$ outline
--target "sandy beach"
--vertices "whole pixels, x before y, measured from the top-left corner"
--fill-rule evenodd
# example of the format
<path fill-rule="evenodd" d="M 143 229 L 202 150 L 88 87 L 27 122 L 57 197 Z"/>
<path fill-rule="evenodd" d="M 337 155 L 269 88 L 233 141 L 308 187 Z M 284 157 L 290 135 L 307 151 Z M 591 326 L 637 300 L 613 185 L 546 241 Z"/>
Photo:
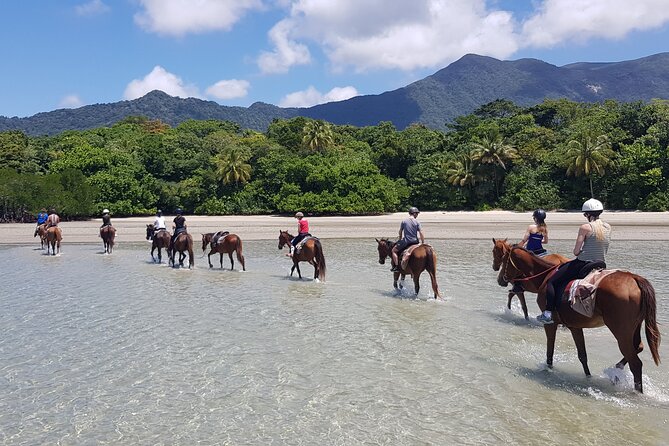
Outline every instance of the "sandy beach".
<path fill-rule="evenodd" d="M 532 221 L 531 212 L 489 211 L 485 212 L 422 212 L 419 217 L 427 238 L 463 240 L 469 239 L 506 238 L 516 242 L 522 237 L 526 228 Z M 293 217 L 279 216 L 187 216 L 188 229 L 199 241 L 199 233 L 227 230 L 237 234 L 245 240 L 268 240 L 277 238 L 279 229 L 294 231 L 297 222 Z M 321 238 L 360 238 L 393 237 L 397 235 L 400 223 L 407 213 L 396 213 L 376 216 L 342 217 L 308 217 L 312 234 Z M 602 218 L 613 226 L 613 238 L 620 240 L 669 240 L 669 213 L 621 212 L 605 212 Z M 579 225 L 586 222 L 581 212 L 549 212 L 547 219 L 551 238 L 557 240 L 574 239 Z M 100 218 L 87 221 L 67 222 L 60 223 L 63 233 L 63 243 L 99 243 L 98 230 L 101 223 Z M 112 218 L 112 223 L 117 229 L 117 243 L 145 241 L 145 225 L 153 221 L 152 217 Z M 35 243 L 33 236 L 34 224 L 1 224 L 0 229 L 0 244 L 22 245 Z M 173 216 L 167 216 L 166 221 L 171 222 Z"/>

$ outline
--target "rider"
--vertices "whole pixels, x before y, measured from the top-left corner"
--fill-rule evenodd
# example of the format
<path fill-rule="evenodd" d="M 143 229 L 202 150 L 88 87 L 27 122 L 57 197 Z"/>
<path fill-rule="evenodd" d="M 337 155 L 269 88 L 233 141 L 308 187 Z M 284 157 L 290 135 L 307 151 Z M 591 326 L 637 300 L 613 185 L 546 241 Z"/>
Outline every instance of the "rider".
<path fill-rule="evenodd" d="M 154 236 L 158 231 L 162 230 L 166 230 L 166 226 L 164 217 L 162 215 L 162 211 L 158 208 L 156 215 L 153 225 Z"/>
<path fill-rule="evenodd" d="M 545 224 L 546 212 L 542 209 L 536 209 L 533 213 L 534 224 L 529 225 L 523 239 L 519 244 L 521 246 L 537 255 L 544 255 L 547 251 L 543 247 L 542 243 L 548 243 L 548 231 L 546 223 Z"/>
<path fill-rule="evenodd" d="M 46 221 L 46 227 L 47 229 L 51 227 L 57 227 L 60 222 L 60 219 L 56 212 L 54 208 L 51 208 L 48 213 L 49 214 Z"/>
<path fill-rule="evenodd" d="M 173 220 L 174 225 L 173 226 L 173 233 L 171 241 L 171 245 L 173 245 L 178 236 L 183 233 L 186 233 L 186 221 L 181 208 L 176 208 L 176 216 Z"/>
<path fill-rule="evenodd" d="M 424 235 L 420 223 L 417 219 L 420 211 L 415 207 L 411 207 L 408 212 L 410 216 L 404 219 L 400 225 L 399 234 L 400 240 L 394 245 L 391 252 L 392 260 L 392 264 L 391 271 L 395 272 L 400 271 L 398 257 L 398 253 L 402 251 L 411 245 L 418 244 L 420 238 L 420 243 L 424 243 Z"/>
<path fill-rule="evenodd" d="M 36 227 L 34 235 L 36 236 L 40 225 L 44 224 L 47 220 L 48 216 L 47 212 L 45 208 L 42 208 L 38 214 L 37 217 L 37 227 Z"/>
<path fill-rule="evenodd" d="M 101 229 L 106 226 L 112 226 L 111 221 L 110 213 L 108 209 L 105 208 L 102 213 L 102 222 Z"/>
<path fill-rule="evenodd" d="M 546 298 L 546 310 L 536 318 L 540 323 L 549 324 L 553 323 L 552 314 L 557 304 L 556 288 L 560 289 L 566 283 L 576 277 L 584 265 L 589 261 L 605 261 L 605 257 L 608 250 L 610 240 L 611 226 L 598 218 L 604 209 L 601 202 L 592 198 L 583 203 L 582 210 L 588 222 L 580 226 L 573 253 L 576 258 L 561 265 L 555 273 L 548 279 L 545 290 Z"/>
<path fill-rule="evenodd" d="M 297 212 L 294 217 L 298 220 L 298 235 L 293 238 L 289 247 L 289 253 L 286 255 L 292 257 L 296 246 L 302 240 L 306 237 L 310 236 L 309 229 L 309 225 L 308 221 L 304 218 L 304 214 L 301 212 Z"/>

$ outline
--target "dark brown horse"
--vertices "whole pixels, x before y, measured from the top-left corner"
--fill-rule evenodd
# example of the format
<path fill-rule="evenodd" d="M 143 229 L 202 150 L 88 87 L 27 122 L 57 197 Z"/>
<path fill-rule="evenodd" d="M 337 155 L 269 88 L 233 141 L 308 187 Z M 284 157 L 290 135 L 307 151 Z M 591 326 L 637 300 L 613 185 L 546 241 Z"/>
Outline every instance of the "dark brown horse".
<path fill-rule="evenodd" d="M 641 322 L 645 323 L 646 338 L 653 360 L 657 366 L 660 362 L 658 349 L 661 339 L 656 320 L 656 300 L 654 288 L 647 279 L 627 271 L 615 271 L 602 279 L 598 286 L 594 312 L 594 316 L 589 318 L 573 311 L 568 303 L 563 302 L 553 314 L 554 324 L 544 325 L 547 341 L 547 366 L 552 367 L 557 326 L 561 323 L 570 329 L 577 348 L 578 356 L 586 375 L 590 376 L 583 333 L 583 329 L 607 326 L 615 337 L 623 357 L 615 366 L 622 369 L 628 362 L 634 378 L 634 389 L 643 393 L 642 378 L 642 362 L 637 355 L 644 349 L 641 339 Z M 547 271 L 556 267 L 522 248 L 513 247 L 501 267 L 502 283 L 519 279 L 527 279 L 524 283 L 528 291 L 538 290 L 539 295 L 537 301 L 541 310 L 545 309 L 546 304 L 545 289 Z"/>
<path fill-rule="evenodd" d="M 506 239 L 493 239 L 493 270 L 498 271 L 503 263 L 507 258 L 512 246 Z M 514 291 L 513 289 L 508 291 L 507 309 L 511 309 L 511 305 L 513 296 L 518 296 L 524 315 L 525 319 L 529 320 L 528 311 L 524 294 L 524 291 Z M 541 258 L 554 265 L 563 263 L 569 260 L 569 259 L 559 254 L 549 254 Z M 503 287 L 501 273 L 498 277 L 498 283 Z"/>
<path fill-rule="evenodd" d="M 326 266 L 325 259 L 323 255 L 323 250 L 319 239 L 311 238 L 304 243 L 299 253 L 295 252 L 292 257 L 293 263 L 290 275 L 292 276 L 295 269 L 297 269 L 299 278 L 301 279 L 301 272 L 299 266 L 299 262 L 305 261 L 314 266 L 314 280 L 318 279 L 322 281 L 325 281 Z M 280 231 L 278 243 L 278 248 L 282 250 L 284 246 L 290 245 L 293 236 L 286 231 Z"/>
<path fill-rule="evenodd" d="M 179 266 L 184 267 L 184 260 L 186 256 L 186 252 L 188 253 L 189 263 L 189 269 L 194 266 L 193 239 L 191 235 L 185 232 L 181 232 L 176 238 L 168 251 L 170 259 L 170 264 L 176 268 L 175 255 L 177 251 L 180 255 L 178 260 Z"/>
<path fill-rule="evenodd" d="M 115 237 L 116 230 L 112 225 L 108 225 L 100 228 L 100 235 L 102 239 L 103 243 L 104 251 L 107 254 L 111 254 L 113 249 Z"/>
<path fill-rule="evenodd" d="M 216 244 L 214 246 L 212 240 L 215 233 L 202 234 L 202 248 L 203 254 L 209 244 L 211 245 L 211 249 L 208 255 L 208 261 L 210 268 L 213 268 L 210 258 L 211 254 L 219 253 L 220 267 L 223 268 L 222 264 L 223 260 L 223 254 L 227 253 L 231 262 L 231 270 L 235 269 L 234 268 L 233 252 L 236 252 L 237 259 L 242 266 L 242 270 L 245 271 L 245 260 L 242 251 L 242 240 L 235 234 L 227 234 L 218 239 Z"/>
<path fill-rule="evenodd" d="M 160 230 L 156 233 L 153 224 L 147 224 L 146 235 L 146 240 L 152 240 L 151 255 L 154 262 L 155 262 L 154 252 L 157 248 L 158 252 L 158 263 L 162 263 L 162 249 L 165 249 L 169 258 L 169 249 L 170 245 L 171 237 L 170 233 L 166 230 Z"/>
<path fill-rule="evenodd" d="M 433 248 L 429 245 L 424 244 L 419 246 L 412 252 L 405 269 L 393 273 L 394 277 L 393 284 L 394 288 L 398 290 L 398 279 L 401 275 L 403 280 L 406 275 L 411 275 L 413 279 L 416 295 L 418 295 L 420 287 L 419 282 L 420 275 L 423 271 L 427 271 L 430 277 L 435 299 L 441 298 L 436 279 L 436 268 L 437 258 Z M 379 263 L 383 265 L 386 259 L 391 256 L 392 249 L 396 242 L 393 242 L 385 238 L 380 239 L 376 239 L 378 245 Z"/>
<path fill-rule="evenodd" d="M 46 223 L 37 226 L 34 233 L 34 237 L 39 236 L 40 238 L 41 247 L 43 250 L 47 242 L 46 239 Z"/>
<path fill-rule="evenodd" d="M 49 253 L 49 247 L 51 247 L 51 252 L 53 256 L 60 252 L 60 245 L 62 238 L 62 232 L 60 228 L 56 226 L 52 226 L 46 230 L 47 250 L 47 256 Z"/>

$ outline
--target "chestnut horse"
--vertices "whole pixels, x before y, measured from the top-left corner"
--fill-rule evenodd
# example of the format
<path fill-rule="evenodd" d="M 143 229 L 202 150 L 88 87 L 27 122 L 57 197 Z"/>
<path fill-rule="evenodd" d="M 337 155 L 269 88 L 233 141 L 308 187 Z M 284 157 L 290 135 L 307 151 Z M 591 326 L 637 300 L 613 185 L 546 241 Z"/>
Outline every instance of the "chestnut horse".
<path fill-rule="evenodd" d="M 544 325 L 547 341 L 547 365 L 552 368 L 555 339 L 558 324 L 562 324 L 569 328 L 576 345 L 579 359 L 586 375 L 590 376 L 583 332 L 583 328 L 594 328 L 606 325 L 615 337 L 623 357 L 615 366 L 621 369 L 628 363 L 634 378 L 634 389 L 642 393 L 642 362 L 637 355 L 644 349 L 641 339 L 641 323 L 644 322 L 646 338 L 652 357 L 657 366 L 660 362 L 658 349 L 661 339 L 656 320 L 656 300 L 654 288 L 647 279 L 627 271 L 615 271 L 602 279 L 598 286 L 593 317 L 586 317 L 575 311 L 564 301 L 552 315 L 556 323 Z M 500 270 L 501 283 L 505 287 L 510 280 L 527 279 L 524 283 L 528 291 L 538 291 L 538 303 L 541 310 L 546 308 L 545 288 L 547 271 L 557 267 L 521 247 L 512 247 Z"/>
<path fill-rule="evenodd" d="M 242 251 L 242 240 L 235 234 L 224 233 L 217 241 L 216 245 L 213 245 L 212 239 L 215 233 L 207 233 L 202 235 L 202 248 L 203 254 L 209 244 L 211 245 L 211 249 L 208 255 L 208 260 L 210 268 L 213 268 L 210 258 L 211 254 L 219 253 L 220 267 L 223 268 L 222 264 L 223 260 L 223 254 L 227 253 L 231 262 L 231 270 L 234 270 L 234 262 L 232 254 L 235 252 L 238 260 L 242 266 L 242 270 L 245 271 L 245 260 Z"/>
<path fill-rule="evenodd" d="M 181 232 L 176 238 L 168 251 L 170 260 L 170 264 L 176 268 L 175 255 L 177 251 L 179 254 L 179 261 L 178 259 L 179 266 L 184 267 L 184 260 L 186 256 L 185 252 L 188 251 L 189 265 L 189 269 L 194 266 L 193 239 L 191 235 L 185 232 Z"/>
<path fill-rule="evenodd" d="M 407 264 L 407 268 L 393 273 L 394 277 L 393 284 L 394 288 L 398 290 L 398 279 L 401 274 L 403 279 L 408 273 L 413 278 L 416 295 L 418 295 L 420 287 L 419 280 L 421 273 L 426 270 L 430 276 L 432 288 L 434 293 L 434 299 L 441 298 L 436 279 L 436 268 L 437 258 L 433 248 L 429 245 L 424 244 L 419 246 L 412 252 Z M 396 242 L 393 242 L 385 238 L 380 239 L 375 239 L 378 245 L 379 263 L 383 265 L 386 259 L 391 256 L 392 249 Z"/>
<path fill-rule="evenodd" d="M 492 267 L 494 271 L 498 271 L 512 247 L 512 245 L 506 241 L 507 239 L 502 240 L 493 238 L 494 247 L 493 248 L 493 263 Z M 528 311 L 524 294 L 524 291 L 515 291 L 512 289 L 508 291 L 507 309 L 511 309 L 511 303 L 514 295 L 518 296 L 526 320 L 529 320 Z M 569 260 L 569 259 L 559 254 L 548 254 L 541 258 L 552 264 L 560 264 Z M 501 275 L 498 275 L 498 282 L 502 287 L 502 279 Z M 523 281 L 519 281 L 522 285 Z"/>
<path fill-rule="evenodd" d="M 60 228 L 56 226 L 52 226 L 46 230 L 47 250 L 47 256 L 49 253 L 49 246 L 51 246 L 51 252 L 53 256 L 60 252 L 60 243 L 62 239 L 62 232 Z"/>
<path fill-rule="evenodd" d="M 171 237 L 170 233 L 166 230 L 160 230 L 156 233 L 153 224 L 146 224 L 146 240 L 152 240 L 151 255 L 154 262 L 155 262 L 154 252 L 157 247 L 158 253 L 158 263 L 162 263 L 162 249 L 164 248 L 169 256 L 169 249 L 170 245 Z"/>
<path fill-rule="evenodd" d="M 107 254 L 111 254 L 113 249 L 116 230 L 113 226 L 109 225 L 100 228 L 100 235 L 102 239 L 103 243 L 104 251 Z"/>
<path fill-rule="evenodd" d="M 325 281 L 326 266 L 325 259 L 323 255 L 323 250 L 319 239 L 315 238 L 311 238 L 303 244 L 299 253 L 295 252 L 292 257 L 293 263 L 290 275 L 292 276 L 295 269 L 297 269 L 299 278 L 301 279 L 301 272 L 299 266 L 299 262 L 305 261 L 314 266 L 314 280 L 318 279 L 322 281 Z M 278 249 L 283 249 L 283 247 L 290 244 L 294 236 L 285 231 L 280 231 L 278 242 Z"/>
<path fill-rule="evenodd" d="M 34 233 L 34 237 L 39 236 L 40 237 L 41 249 L 45 249 L 44 248 L 46 244 L 46 223 L 37 226 Z"/>

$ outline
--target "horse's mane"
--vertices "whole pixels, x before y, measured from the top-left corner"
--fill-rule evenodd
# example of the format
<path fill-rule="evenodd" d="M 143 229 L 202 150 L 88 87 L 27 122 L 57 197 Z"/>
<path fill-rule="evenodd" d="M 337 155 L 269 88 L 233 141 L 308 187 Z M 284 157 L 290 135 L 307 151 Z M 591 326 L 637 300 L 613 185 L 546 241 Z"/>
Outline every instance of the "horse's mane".
<path fill-rule="evenodd" d="M 521 250 L 527 253 L 534 258 L 534 261 L 542 267 L 546 268 L 550 268 L 554 267 L 554 264 L 550 263 L 542 258 L 538 256 L 531 251 L 527 250 L 527 249 L 516 244 L 512 245 L 511 250 L 509 253 L 509 256 L 514 249 L 519 250 Z"/>

